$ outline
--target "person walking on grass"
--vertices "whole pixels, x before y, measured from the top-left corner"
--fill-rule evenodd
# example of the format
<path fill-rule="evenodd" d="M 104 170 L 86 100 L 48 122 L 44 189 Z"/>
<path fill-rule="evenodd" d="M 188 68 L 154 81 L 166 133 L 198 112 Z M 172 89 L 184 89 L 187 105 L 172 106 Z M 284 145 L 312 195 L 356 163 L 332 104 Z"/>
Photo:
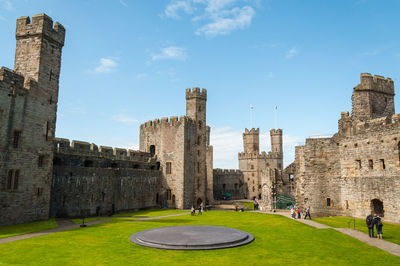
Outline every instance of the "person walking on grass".
<path fill-rule="evenodd" d="M 311 221 L 310 208 L 310 206 L 308 206 L 307 210 L 306 208 L 306 213 L 304 218 L 305 220 L 308 216 L 309 217 Z"/>
<path fill-rule="evenodd" d="M 195 209 L 192 204 L 191 211 L 191 216 L 195 216 Z"/>
<path fill-rule="evenodd" d="M 292 207 L 291 210 L 291 216 L 294 220 L 296 217 L 296 216 L 294 207 Z"/>
<path fill-rule="evenodd" d="M 202 215 L 202 207 L 200 204 L 198 210 L 198 215 Z"/>
<path fill-rule="evenodd" d="M 301 210 L 299 209 L 297 209 L 298 217 L 298 219 L 301 219 Z"/>
<path fill-rule="evenodd" d="M 377 234 L 377 238 L 379 239 L 383 239 L 382 234 L 382 230 L 383 224 L 381 218 L 379 216 L 375 216 L 374 221 L 376 228 Z"/>
<path fill-rule="evenodd" d="M 369 237 L 372 238 L 374 237 L 374 219 L 372 215 L 373 214 L 369 214 L 366 218 L 366 224 L 368 228 L 369 233 Z"/>

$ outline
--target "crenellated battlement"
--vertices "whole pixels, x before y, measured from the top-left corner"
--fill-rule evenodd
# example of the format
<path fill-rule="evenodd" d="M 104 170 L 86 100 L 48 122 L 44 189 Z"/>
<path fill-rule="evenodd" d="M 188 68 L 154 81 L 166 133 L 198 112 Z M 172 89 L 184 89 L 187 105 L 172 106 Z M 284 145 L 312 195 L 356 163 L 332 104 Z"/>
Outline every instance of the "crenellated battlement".
<path fill-rule="evenodd" d="M 42 35 L 47 38 L 57 43 L 62 46 L 64 45 L 65 35 L 65 29 L 60 23 L 56 22 L 53 27 L 53 22 L 51 18 L 45 14 L 39 14 L 32 16 L 32 22 L 29 16 L 24 16 L 17 19 L 16 36 L 17 40 L 31 36 L 37 35 L 41 36 Z"/>
<path fill-rule="evenodd" d="M 56 153 L 76 155 L 84 156 L 97 157 L 129 161 L 137 161 L 146 162 L 153 161 L 156 159 L 151 157 L 150 153 L 143 152 L 139 151 L 129 150 L 121 148 L 116 148 L 105 146 L 97 146 L 96 144 L 82 141 L 73 140 L 71 143 L 69 139 L 61 138 L 55 138 L 55 151 Z"/>
<path fill-rule="evenodd" d="M 178 117 L 176 116 L 169 117 L 171 118 L 166 117 L 159 119 L 150 120 L 140 125 L 140 127 L 141 129 L 154 127 L 166 126 L 167 127 L 172 126 L 176 126 L 182 124 L 182 123 L 195 124 L 194 120 L 186 116 L 180 116 L 178 120 Z"/>
<path fill-rule="evenodd" d="M 243 152 L 238 153 L 238 158 L 239 160 L 256 159 L 264 159 L 262 160 L 269 159 L 273 159 L 282 158 L 283 154 L 282 153 L 274 152 L 269 152 L 267 153 L 264 151 L 260 153 L 262 154 L 250 154 Z"/>
<path fill-rule="evenodd" d="M 242 171 L 241 171 L 237 169 L 225 169 L 215 168 L 217 169 L 213 169 L 213 173 L 216 174 L 220 175 L 223 174 L 230 174 L 230 175 L 234 174 L 241 175 L 243 174 Z"/>
<path fill-rule="evenodd" d="M 250 130 L 246 128 L 245 129 L 245 133 L 244 131 L 243 135 L 248 134 L 259 134 L 259 128 L 255 129 L 256 128 L 251 128 Z"/>
<path fill-rule="evenodd" d="M 282 135 L 283 133 L 282 129 L 271 129 L 270 132 L 271 137 L 273 135 Z"/>
<path fill-rule="evenodd" d="M 204 88 L 200 89 L 199 87 L 194 87 L 193 89 L 187 88 L 186 91 L 186 100 L 188 100 L 194 98 L 200 98 L 204 100 L 207 100 L 207 90 Z"/>
<path fill-rule="evenodd" d="M 391 95 L 394 95 L 394 83 L 392 79 L 377 75 L 372 76 L 370 73 L 361 73 L 360 78 L 360 84 L 355 87 L 354 90 L 357 91 L 372 91 L 379 92 Z"/>

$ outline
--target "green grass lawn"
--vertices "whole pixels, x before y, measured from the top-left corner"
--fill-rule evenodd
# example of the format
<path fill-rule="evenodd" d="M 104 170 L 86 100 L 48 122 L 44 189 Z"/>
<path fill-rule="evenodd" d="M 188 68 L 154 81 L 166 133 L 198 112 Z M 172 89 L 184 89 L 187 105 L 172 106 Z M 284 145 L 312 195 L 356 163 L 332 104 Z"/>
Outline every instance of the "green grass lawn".
<path fill-rule="evenodd" d="M 48 220 L 22 224 L 7 226 L 0 227 L 0 238 L 4 238 L 18 235 L 31 233 L 56 228 L 58 227 L 54 219 L 50 219 Z"/>
<path fill-rule="evenodd" d="M 240 202 L 241 205 L 246 206 L 244 207 L 248 210 L 254 210 L 254 203 L 252 202 Z"/>
<path fill-rule="evenodd" d="M 120 219 L 114 219 L 109 222 L 78 229 L 56 233 L 4 244 L 0 244 L 0 264 L 66 265 L 101 265 L 105 264 L 118 265 L 134 264 L 139 265 L 174 265 L 178 264 L 197 265 L 261 265 L 266 264 L 346 265 L 400 265 L 400 258 L 364 243 L 331 229 L 316 229 L 285 217 L 258 213 L 240 212 L 208 211 L 201 216 L 184 215 L 154 220 L 142 221 L 128 221 Z M 177 225 L 208 225 L 232 227 L 252 233 L 255 237 L 255 241 L 247 245 L 236 248 L 204 251 L 181 251 L 161 250 L 140 246 L 130 242 L 129 238 L 133 233 L 151 228 Z"/>
<path fill-rule="evenodd" d="M 334 217 L 325 217 L 313 218 L 314 221 L 328 225 L 335 228 L 347 228 L 350 221 L 350 228 L 354 230 L 354 218 L 348 217 L 336 216 Z M 383 238 L 386 240 L 400 245 L 400 225 L 383 222 L 384 224 L 382 232 L 383 234 Z M 355 218 L 355 229 L 362 232 L 368 234 L 368 230 L 365 219 Z M 374 228 L 374 233 L 376 237 L 376 228 Z"/>

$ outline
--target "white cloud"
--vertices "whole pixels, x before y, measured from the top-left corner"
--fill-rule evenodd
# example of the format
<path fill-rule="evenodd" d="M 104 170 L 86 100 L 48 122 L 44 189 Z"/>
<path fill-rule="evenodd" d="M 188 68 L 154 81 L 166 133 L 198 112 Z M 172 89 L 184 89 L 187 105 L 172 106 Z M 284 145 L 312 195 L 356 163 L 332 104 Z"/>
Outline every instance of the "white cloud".
<path fill-rule="evenodd" d="M 299 53 L 299 49 L 295 47 L 292 48 L 286 52 L 286 56 L 285 54 L 286 59 L 290 59 L 297 55 Z"/>
<path fill-rule="evenodd" d="M 171 1 L 166 7 L 164 11 L 164 14 L 160 16 L 162 17 L 171 18 L 176 18 L 174 19 L 181 17 L 177 14 L 182 10 L 184 13 L 188 14 L 192 14 L 193 12 L 193 8 L 190 2 L 191 1 L 181 1 L 173 0 L 175 1 Z"/>
<path fill-rule="evenodd" d="M 90 72 L 97 73 L 107 73 L 115 71 L 115 70 L 118 65 L 116 61 L 114 59 L 110 58 L 101 58 L 99 62 L 99 65 L 92 71 Z"/>
<path fill-rule="evenodd" d="M 116 114 L 111 117 L 112 119 L 113 120 L 118 122 L 127 124 L 132 123 L 136 123 L 140 122 L 138 120 L 131 117 L 125 114 Z"/>
<path fill-rule="evenodd" d="M 197 27 L 195 34 L 208 37 L 212 37 L 218 35 L 226 35 L 236 30 L 243 29 L 250 26 L 252 20 L 255 14 L 255 9 L 249 5 L 260 7 L 259 1 L 249 0 L 244 1 L 232 0 L 171 0 L 165 8 L 164 13 L 160 16 L 163 18 L 180 18 L 179 13 L 185 13 L 193 16 L 191 20 Z"/>
<path fill-rule="evenodd" d="M 11 1 L 4 0 L 2 1 L 3 3 L 3 8 L 8 11 L 12 11 L 14 9 L 13 4 Z"/>
<path fill-rule="evenodd" d="M 172 46 L 164 48 L 158 53 L 155 53 L 151 54 L 151 60 L 154 61 L 163 59 L 167 59 L 184 60 L 182 61 L 186 60 L 187 56 L 186 50 L 184 48 L 175 46 Z"/>
<path fill-rule="evenodd" d="M 252 19 L 255 14 L 255 12 L 253 8 L 249 6 L 245 6 L 241 8 L 236 7 L 230 10 L 224 10 L 217 14 L 212 15 L 213 19 L 212 22 L 205 25 L 198 29 L 196 32 L 197 35 L 203 35 L 207 37 L 212 37 L 218 35 L 225 35 L 230 33 L 235 30 L 239 29 L 243 29 L 250 26 Z"/>

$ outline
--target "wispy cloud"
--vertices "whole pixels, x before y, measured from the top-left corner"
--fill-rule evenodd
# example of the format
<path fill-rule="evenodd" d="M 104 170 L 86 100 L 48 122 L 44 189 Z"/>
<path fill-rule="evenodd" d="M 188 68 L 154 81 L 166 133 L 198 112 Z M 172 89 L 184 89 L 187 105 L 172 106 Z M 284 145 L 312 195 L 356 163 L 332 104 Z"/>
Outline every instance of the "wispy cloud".
<path fill-rule="evenodd" d="M 111 117 L 112 119 L 113 120 L 118 122 L 128 124 L 132 123 L 136 123 L 140 122 L 136 119 L 125 114 L 116 114 Z"/>
<path fill-rule="evenodd" d="M 274 43 L 264 43 L 260 44 L 255 44 L 251 46 L 251 47 L 255 49 L 270 48 L 274 48 L 278 47 L 278 44 Z"/>
<path fill-rule="evenodd" d="M 151 60 L 154 61 L 166 59 L 182 60 L 182 61 L 186 60 L 187 56 L 186 50 L 184 48 L 175 46 L 171 46 L 163 48 L 162 48 L 160 52 L 151 54 Z"/>
<path fill-rule="evenodd" d="M 226 35 L 236 30 L 244 29 L 250 26 L 256 10 L 251 6 L 260 7 L 260 2 L 252 0 L 241 1 L 235 0 L 172 0 L 167 4 L 161 17 L 164 18 L 180 18 L 181 13 L 192 15 L 191 21 L 196 24 L 195 34 L 209 38 L 219 35 Z"/>
<path fill-rule="evenodd" d="M 8 20 L 4 17 L 0 15 L 0 21 L 6 21 Z"/>
<path fill-rule="evenodd" d="M 13 4 L 11 1 L 3 0 L 2 3 L 3 9 L 7 10 L 8 11 L 12 11 L 14 9 Z"/>
<path fill-rule="evenodd" d="M 366 51 L 362 53 L 361 52 L 361 56 L 374 56 L 379 54 L 383 49 L 381 48 L 377 48 L 367 51 Z"/>
<path fill-rule="evenodd" d="M 104 57 L 106 58 L 101 58 L 99 61 L 99 65 L 91 71 L 89 72 L 93 73 L 97 73 L 99 74 L 103 73 L 107 73 L 115 71 L 118 65 L 118 63 L 113 59 L 109 57 Z"/>
<path fill-rule="evenodd" d="M 132 78 L 137 79 L 144 79 L 148 77 L 149 75 L 146 73 L 139 73 L 133 76 L 135 77 Z"/>
<path fill-rule="evenodd" d="M 181 1 L 173 0 L 175 1 L 171 1 L 165 8 L 164 13 L 161 17 L 166 18 L 172 18 L 176 19 L 180 17 L 178 13 L 181 11 L 182 11 L 187 14 L 192 14 L 193 12 L 193 8 L 190 2 L 191 1 Z"/>
<path fill-rule="evenodd" d="M 299 49 L 296 47 L 295 47 L 291 48 L 291 49 L 287 51 L 285 55 L 286 59 L 290 59 L 297 55 L 299 53 Z"/>
<path fill-rule="evenodd" d="M 273 72 L 269 72 L 266 74 L 266 78 L 271 79 L 269 78 L 274 78 L 275 76 Z"/>
<path fill-rule="evenodd" d="M 238 29 L 243 29 L 250 26 L 253 17 L 255 13 L 254 8 L 247 6 L 240 8 L 236 7 L 230 10 L 226 10 L 218 14 L 214 14 L 212 22 L 205 25 L 198 29 L 196 32 L 197 35 L 203 35 L 207 37 L 213 37 L 217 35 L 225 35 L 230 33 Z"/>
<path fill-rule="evenodd" d="M 120 0 L 120 2 L 119 0 L 120 4 L 126 7 L 128 7 L 128 3 L 124 0 Z"/>

